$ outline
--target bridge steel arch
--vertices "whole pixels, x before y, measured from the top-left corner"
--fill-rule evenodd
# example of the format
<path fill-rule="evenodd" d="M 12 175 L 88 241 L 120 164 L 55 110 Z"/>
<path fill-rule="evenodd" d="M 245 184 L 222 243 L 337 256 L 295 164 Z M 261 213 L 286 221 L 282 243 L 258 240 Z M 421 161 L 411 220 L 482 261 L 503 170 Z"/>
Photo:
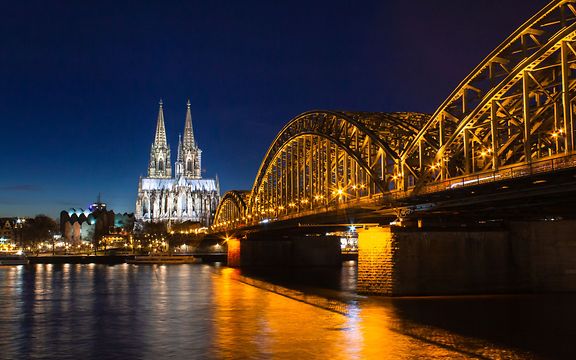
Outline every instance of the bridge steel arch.
<path fill-rule="evenodd" d="M 240 190 L 233 190 L 225 193 L 220 202 L 216 211 L 214 219 L 213 226 L 220 229 L 232 228 L 244 225 L 246 222 L 246 218 L 247 200 L 250 194 L 250 191 Z"/>
<path fill-rule="evenodd" d="M 417 113 L 385 113 L 312 111 L 300 115 L 291 120 L 279 133 L 270 146 L 257 174 L 248 205 L 248 215 L 252 221 L 274 218 L 328 206 L 396 189 L 398 185 L 398 168 L 401 150 L 416 136 L 418 130 L 429 120 L 429 115 Z"/>
<path fill-rule="evenodd" d="M 467 76 L 437 110 L 401 154 L 401 173 L 404 189 L 413 187 L 416 193 L 427 184 L 491 171 L 494 176 L 505 169 L 520 165 L 529 165 L 542 159 L 570 155 L 574 150 L 574 124 L 576 73 L 576 5 L 574 1 L 553 1 L 523 25 L 498 47 Z"/>
<path fill-rule="evenodd" d="M 576 109 L 576 0 L 554 0 L 519 28 L 480 63 L 458 86 L 433 114 L 314 111 L 304 113 L 292 119 L 278 134 L 267 151 L 256 177 L 244 214 L 248 223 L 326 209 L 333 205 L 369 198 L 380 193 L 401 201 L 421 192 L 445 190 L 455 184 L 466 184 L 468 178 L 494 180 L 539 171 L 538 167 L 576 166 L 574 113 Z"/>

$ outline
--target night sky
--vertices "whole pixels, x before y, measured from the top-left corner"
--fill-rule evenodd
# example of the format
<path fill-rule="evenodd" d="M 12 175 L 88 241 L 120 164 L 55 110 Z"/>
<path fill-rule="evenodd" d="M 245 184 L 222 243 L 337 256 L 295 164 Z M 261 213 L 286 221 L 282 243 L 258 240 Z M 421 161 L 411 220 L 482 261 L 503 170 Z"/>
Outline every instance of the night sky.
<path fill-rule="evenodd" d="M 295 115 L 313 109 L 380 111 L 417 111 L 431 113 L 481 60 L 548 1 L 539 0 L 453 1 L 155 1 L 42 1 L 5 1 L 0 7 L 0 216 L 31 216 L 41 213 L 56 217 L 61 209 L 88 206 L 101 191 L 103 199 L 113 210 L 133 212 L 139 175 L 146 175 L 150 148 L 154 135 L 159 99 L 163 98 L 168 139 L 175 161 L 178 135 L 183 131 L 187 98 L 191 98 L 194 132 L 203 154 L 204 178 L 219 175 L 222 192 L 232 189 L 250 189 L 262 158 L 277 132 Z"/>

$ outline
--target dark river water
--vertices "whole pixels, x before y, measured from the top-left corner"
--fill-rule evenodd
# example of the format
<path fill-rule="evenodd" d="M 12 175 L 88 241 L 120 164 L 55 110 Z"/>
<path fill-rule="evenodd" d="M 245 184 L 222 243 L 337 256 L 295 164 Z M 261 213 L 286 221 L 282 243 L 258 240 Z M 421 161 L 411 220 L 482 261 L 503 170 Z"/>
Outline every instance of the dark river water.
<path fill-rule="evenodd" d="M 576 359 L 576 294 L 402 298 L 362 297 L 355 294 L 355 267 L 353 262 L 346 262 L 341 270 L 310 270 L 277 274 L 246 274 L 230 268 L 195 264 L 159 266 L 127 265 L 44 265 L 0 267 L 0 359 L 422 359 L 467 358 L 490 359 Z"/>

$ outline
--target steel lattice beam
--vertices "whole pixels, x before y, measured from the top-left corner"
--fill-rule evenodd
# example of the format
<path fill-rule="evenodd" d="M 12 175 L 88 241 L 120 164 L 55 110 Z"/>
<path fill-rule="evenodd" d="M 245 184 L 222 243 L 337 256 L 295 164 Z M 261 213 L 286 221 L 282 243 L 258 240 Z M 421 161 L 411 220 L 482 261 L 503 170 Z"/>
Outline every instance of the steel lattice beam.
<path fill-rule="evenodd" d="M 576 0 L 556 1 L 552 2 L 519 28 L 473 70 L 431 116 L 418 113 L 386 113 L 311 111 L 295 117 L 278 133 L 262 162 L 249 197 L 243 205 L 233 196 L 224 197 L 216 215 L 219 223 L 235 224 L 233 220 L 241 213 L 252 222 L 298 216 L 312 212 L 323 212 L 334 206 L 353 205 L 365 199 L 379 198 L 382 203 L 394 208 L 393 201 L 426 192 L 443 191 L 454 186 L 506 177 L 510 174 L 548 170 L 548 160 L 553 162 L 552 166 L 573 166 L 575 143 L 574 113 L 576 109 Z"/>

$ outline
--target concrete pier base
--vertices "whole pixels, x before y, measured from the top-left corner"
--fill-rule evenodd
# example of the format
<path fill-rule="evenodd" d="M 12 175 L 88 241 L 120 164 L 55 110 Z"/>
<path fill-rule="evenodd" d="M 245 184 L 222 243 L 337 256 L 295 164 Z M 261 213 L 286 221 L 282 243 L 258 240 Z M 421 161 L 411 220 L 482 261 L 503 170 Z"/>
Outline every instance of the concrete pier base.
<path fill-rule="evenodd" d="M 576 220 L 563 221 L 515 222 L 510 224 L 510 239 L 516 273 L 514 278 L 516 287 L 521 290 L 539 292 L 553 292 L 576 291 Z"/>
<path fill-rule="evenodd" d="M 559 291 L 576 291 L 576 221 L 538 221 L 509 223 L 505 230 L 462 230 L 452 231 L 407 229 L 391 227 L 379 227 L 359 231 L 358 280 L 357 287 L 359 293 L 399 296 L 408 295 L 422 295 Z"/>
<path fill-rule="evenodd" d="M 228 240 L 228 266 L 235 267 L 263 267 L 268 266 L 291 267 L 341 266 L 342 259 L 339 238 L 332 236 L 298 236 L 294 237 L 284 237 L 280 239 L 271 239 L 249 238 L 240 240 L 236 239 L 232 239 Z"/>

